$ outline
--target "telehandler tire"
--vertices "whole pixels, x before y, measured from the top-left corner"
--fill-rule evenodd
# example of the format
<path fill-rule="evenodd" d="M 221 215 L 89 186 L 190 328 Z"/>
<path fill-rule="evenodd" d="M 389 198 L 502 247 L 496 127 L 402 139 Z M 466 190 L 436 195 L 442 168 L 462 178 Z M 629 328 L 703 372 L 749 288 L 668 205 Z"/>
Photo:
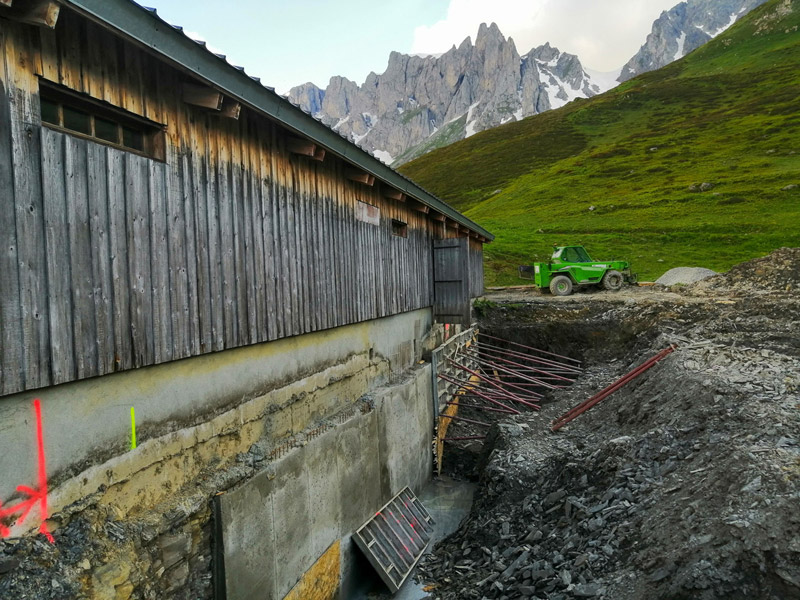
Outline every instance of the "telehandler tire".
<path fill-rule="evenodd" d="M 604 276 L 602 280 L 602 285 L 604 289 L 611 291 L 617 291 L 621 289 L 623 284 L 623 278 L 622 274 L 618 271 L 614 270 L 609 270 Z"/>
<path fill-rule="evenodd" d="M 558 275 L 551 280 L 549 288 L 553 296 L 567 296 L 571 294 L 573 290 L 573 285 L 572 281 L 569 277 L 562 275 Z"/>

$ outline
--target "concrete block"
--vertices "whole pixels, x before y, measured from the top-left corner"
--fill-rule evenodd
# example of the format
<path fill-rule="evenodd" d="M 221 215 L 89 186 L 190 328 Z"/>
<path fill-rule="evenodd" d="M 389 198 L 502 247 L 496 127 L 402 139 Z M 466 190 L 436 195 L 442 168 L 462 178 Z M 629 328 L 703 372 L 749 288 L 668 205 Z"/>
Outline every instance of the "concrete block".
<path fill-rule="evenodd" d="M 252 600 L 275 597 L 276 577 L 275 573 L 276 555 L 272 496 L 273 483 L 268 472 L 264 471 L 253 478 L 245 485 L 218 497 L 222 523 L 226 586 L 228 600 Z"/>
<path fill-rule="evenodd" d="M 430 442 L 433 429 L 433 412 L 429 380 L 418 375 L 409 385 L 391 387 L 377 397 L 378 429 L 379 452 L 381 457 L 381 482 L 383 499 L 389 499 L 407 485 L 416 492 L 420 491 L 423 482 L 429 478 L 432 466 Z M 417 384 L 421 378 L 424 385 Z M 430 373 L 427 369 L 420 373 Z"/>
<path fill-rule="evenodd" d="M 318 556 L 324 553 L 327 548 L 341 537 L 341 506 L 340 501 L 342 494 L 337 465 L 336 430 L 330 430 L 311 442 L 305 449 L 307 457 L 305 463 L 309 485 L 309 515 L 311 523 L 311 547 L 313 556 Z"/>
<path fill-rule="evenodd" d="M 272 551 L 276 558 L 275 577 L 275 598 L 283 598 L 292 588 L 303 574 L 313 563 L 317 557 L 313 552 L 309 494 L 309 482 L 306 467 L 307 453 L 305 447 L 292 452 L 277 463 L 276 474 L 271 493 L 275 517 L 274 528 L 275 545 Z"/>
<path fill-rule="evenodd" d="M 380 476 L 378 438 L 377 413 L 373 411 L 348 422 L 335 430 L 337 434 L 337 467 L 340 480 L 340 501 L 342 512 L 341 531 L 352 532 L 366 520 L 372 511 L 380 507 L 382 498 L 380 486 L 374 484 L 379 481 Z"/>

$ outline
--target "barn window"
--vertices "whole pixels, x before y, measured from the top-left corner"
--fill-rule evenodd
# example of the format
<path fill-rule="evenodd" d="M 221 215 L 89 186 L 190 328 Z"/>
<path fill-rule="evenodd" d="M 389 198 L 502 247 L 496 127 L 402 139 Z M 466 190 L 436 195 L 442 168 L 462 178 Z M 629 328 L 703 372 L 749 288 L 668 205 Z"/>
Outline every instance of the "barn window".
<path fill-rule="evenodd" d="M 156 159 L 165 160 L 165 137 L 163 125 L 148 120 L 123 110 L 42 80 L 40 86 L 41 119 L 45 126 Z"/>
<path fill-rule="evenodd" d="M 407 224 L 404 222 L 398 220 L 392 219 L 392 235 L 405 238 L 407 237 Z"/>

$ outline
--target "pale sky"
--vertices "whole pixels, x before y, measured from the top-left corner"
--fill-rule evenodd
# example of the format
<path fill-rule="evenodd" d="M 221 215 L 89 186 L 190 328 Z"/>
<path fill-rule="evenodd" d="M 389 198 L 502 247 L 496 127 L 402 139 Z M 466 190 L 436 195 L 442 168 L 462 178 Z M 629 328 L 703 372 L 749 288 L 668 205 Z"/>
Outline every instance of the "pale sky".
<path fill-rule="evenodd" d="M 281 93 L 286 93 L 292 86 L 311 81 L 324 89 L 332 75 L 342 75 L 361 84 L 370 71 L 384 72 L 391 50 L 407 53 L 436 54 L 444 52 L 468 36 L 474 41 L 480 22 L 496 22 L 504 36 L 513 38 L 520 55 L 547 41 L 561 50 L 578 55 L 585 67 L 599 71 L 617 70 L 640 48 L 659 14 L 677 4 L 680 0 L 405 0 L 398 2 L 367 0 L 182 0 L 139 0 L 144 4 L 157 8 L 160 16 L 171 23 L 183 26 L 188 34 L 206 40 L 215 51 L 228 55 L 229 59 Z"/>

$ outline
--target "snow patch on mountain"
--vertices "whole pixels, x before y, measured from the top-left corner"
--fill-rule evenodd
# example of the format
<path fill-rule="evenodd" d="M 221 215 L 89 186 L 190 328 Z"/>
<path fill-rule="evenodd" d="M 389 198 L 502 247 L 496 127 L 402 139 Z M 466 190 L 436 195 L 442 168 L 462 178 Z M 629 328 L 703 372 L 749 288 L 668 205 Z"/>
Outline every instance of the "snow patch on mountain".
<path fill-rule="evenodd" d="M 684 55 L 685 44 L 687 36 L 686 32 L 681 32 L 680 36 L 677 39 L 677 44 L 678 48 L 674 56 L 674 60 L 677 60 L 683 57 Z"/>
<path fill-rule="evenodd" d="M 619 85 L 619 79 L 622 70 L 621 68 L 611 71 L 603 72 L 584 67 L 584 69 L 592 85 L 596 86 L 598 93 L 603 93 L 610 90 Z"/>
<path fill-rule="evenodd" d="M 473 118 L 473 113 L 475 109 L 479 106 L 480 102 L 476 102 L 469 107 L 467 114 L 466 120 L 467 122 L 465 134 L 465 139 L 477 133 L 476 128 L 476 122 Z"/>

